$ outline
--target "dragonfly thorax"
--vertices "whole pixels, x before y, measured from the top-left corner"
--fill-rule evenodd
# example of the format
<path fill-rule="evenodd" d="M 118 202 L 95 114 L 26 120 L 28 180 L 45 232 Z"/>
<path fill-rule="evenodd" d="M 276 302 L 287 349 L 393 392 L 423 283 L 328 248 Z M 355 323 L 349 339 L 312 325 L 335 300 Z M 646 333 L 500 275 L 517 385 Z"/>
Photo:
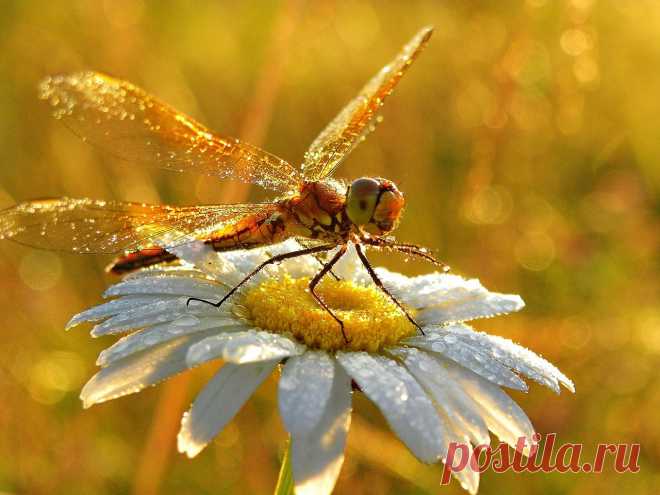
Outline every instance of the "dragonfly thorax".
<path fill-rule="evenodd" d="M 349 220 L 362 230 L 377 236 L 383 235 L 391 231 L 397 226 L 404 204 L 404 196 L 391 181 L 381 178 L 362 177 L 353 181 L 348 189 L 346 197 L 346 214 Z"/>

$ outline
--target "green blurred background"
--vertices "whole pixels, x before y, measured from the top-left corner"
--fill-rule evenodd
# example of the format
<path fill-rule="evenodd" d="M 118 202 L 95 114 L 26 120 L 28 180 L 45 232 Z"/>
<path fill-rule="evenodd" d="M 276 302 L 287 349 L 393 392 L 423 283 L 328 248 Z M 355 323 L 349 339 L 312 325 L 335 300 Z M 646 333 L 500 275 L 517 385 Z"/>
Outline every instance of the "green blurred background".
<path fill-rule="evenodd" d="M 535 385 L 529 394 L 513 393 L 541 433 L 557 432 L 560 442 L 582 442 L 590 453 L 598 442 L 642 442 L 641 472 L 619 476 L 608 466 L 603 474 L 484 474 L 480 493 L 655 493 L 660 482 L 660 309 L 659 305 L 660 169 L 660 3 L 649 1 L 538 0 L 487 2 L 468 1 L 348 2 L 215 2 L 107 0 L 65 2 L 2 0 L 0 11 L 0 208 L 28 198 L 62 195 L 182 204 L 225 202 L 265 196 L 236 184 L 143 170 L 132 164 L 121 164 L 74 138 L 36 98 L 36 84 L 45 75 L 84 69 L 100 70 L 134 82 L 222 133 L 243 137 L 297 164 L 314 136 L 421 25 L 435 24 L 435 37 L 384 109 L 385 123 L 339 168 L 338 177 L 381 174 L 398 182 L 409 202 L 398 238 L 431 246 L 459 273 L 477 277 L 490 289 L 521 294 L 529 305 L 521 314 L 477 323 L 478 328 L 516 340 L 547 357 L 576 381 L 577 393 L 558 396 Z M 191 462 L 174 451 L 180 415 L 216 365 L 205 367 L 145 392 L 82 411 L 77 392 L 95 370 L 95 356 L 110 340 L 90 340 L 84 328 L 65 333 L 62 328 L 71 315 L 99 302 L 102 290 L 113 281 L 103 270 L 108 258 L 56 254 L 0 243 L 0 493 L 5 494 L 165 494 L 270 493 L 274 486 L 285 435 L 277 413 L 274 378 L 266 383 L 212 446 Z M 418 464 L 389 431 L 374 406 L 356 395 L 354 423 L 337 493 L 462 493 L 456 484 L 439 487 L 441 467 Z M 377 261 L 411 275 L 429 267 L 378 256 Z"/>

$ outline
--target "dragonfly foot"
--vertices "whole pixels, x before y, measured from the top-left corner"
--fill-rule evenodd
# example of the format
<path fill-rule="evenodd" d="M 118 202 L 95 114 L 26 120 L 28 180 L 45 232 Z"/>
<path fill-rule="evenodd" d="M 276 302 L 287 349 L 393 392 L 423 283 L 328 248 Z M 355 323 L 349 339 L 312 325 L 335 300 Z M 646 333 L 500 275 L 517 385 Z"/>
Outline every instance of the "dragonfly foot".
<path fill-rule="evenodd" d="M 223 303 L 225 299 L 223 299 L 217 303 L 215 302 L 199 298 L 193 297 L 189 297 L 186 303 L 186 306 L 189 307 L 190 303 L 193 301 L 195 301 L 203 303 L 219 308 L 222 303 Z"/>
<path fill-rule="evenodd" d="M 345 344 L 349 344 L 351 341 L 352 340 L 348 338 L 345 332 L 343 320 L 337 320 L 340 326 L 340 328 Z"/>
<path fill-rule="evenodd" d="M 409 320 L 417 329 L 421 334 L 421 335 L 425 336 L 426 334 L 420 325 L 406 312 L 405 313 L 406 315 Z"/>

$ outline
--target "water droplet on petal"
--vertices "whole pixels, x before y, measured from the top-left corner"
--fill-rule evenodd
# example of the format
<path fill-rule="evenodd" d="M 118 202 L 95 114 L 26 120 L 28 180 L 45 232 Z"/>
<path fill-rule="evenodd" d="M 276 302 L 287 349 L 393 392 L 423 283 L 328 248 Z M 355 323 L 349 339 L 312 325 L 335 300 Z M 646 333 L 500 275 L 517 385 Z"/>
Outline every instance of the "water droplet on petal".
<path fill-rule="evenodd" d="M 179 326 L 193 326 L 199 323 L 201 321 L 196 316 L 192 315 L 185 315 L 180 317 L 172 322 L 172 325 Z"/>

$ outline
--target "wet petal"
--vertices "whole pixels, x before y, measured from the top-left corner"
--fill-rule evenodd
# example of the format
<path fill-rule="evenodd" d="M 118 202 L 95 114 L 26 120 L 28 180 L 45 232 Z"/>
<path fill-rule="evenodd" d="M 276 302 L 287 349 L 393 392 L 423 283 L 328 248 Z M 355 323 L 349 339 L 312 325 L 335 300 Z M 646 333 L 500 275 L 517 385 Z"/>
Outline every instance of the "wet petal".
<path fill-rule="evenodd" d="M 423 351 L 417 349 L 400 347 L 389 350 L 395 355 L 402 359 L 404 364 L 428 392 L 450 421 L 454 423 L 457 434 L 460 441 L 470 440 L 476 445 L 490 443 L 488 428 L 481 414 L 480 407 L 469 397 L 452 377 L 440 361 Z"/>
<path fill-rule="evenodd" d="M 343 280 L 352 281 L 360 285 L 364 285 L 372 283 L 371 279 L 368 274 L 357 254 L 353 244 L 349 244 L 346 253 L 337 263 L 333 268 L 333 272 Z M 333 250 L 327 255 L 330 257 L 335 254 L 337 250 Z"/>
<path fill-rule="evenodd" d="M 326 408 L 332 389 L 335 366 L 329 355 L 323 351 L 308 351 L 300 356 L 294 356 L 289 359 L 284 367 L 280 378 L 278 396 L 280 413 L 286 428 L 292 434 L 296 433 L 301 434 L 310 432 L 319 422 Z"/>
<path fill-rule="evenodd" d="M 219 358 L 229 362 L 237 364 L 279 359 L 304 353 L 305 347 L 285 337 L 268 332 L 251 330 L 247 331 L 216 335 L 209 337 L 193 346 L 188 355 L 188 361 L 190 366 L 213 359 Z"/>
<path fill-rule="evenodd" d="M 456 440 L 456 444 L 464 445 L 467 449 L 467 454 L 468 462 L 465 468 L 451 472 L 452 476 L 454 476 L 460 484 L 462 488 L 466 490 L 469 494 L 474 495 L 477 493 L 480 479 L 480 474 L 478 469 L 471 469 L 469 460 L 473 458 L 474 452 L 472 444 L 464 440 Z M 460 454 L 456 459 L 460 462 Z M 458 448 L 456 452 L 462 452 Z"/>
<path fill-rule="evenodd" d="M 406 304 L 420 310 L 417 316 L 417 321 L 423 325 L 437 325 L 499 315 L 517 311 L 524 307 L 524 303 L 519 296 L 491 292 L 484 288 L 477 279 L 465 279 L 457 275 L 434 273 L 411 278 L 379 268 L 378 273 L 386 286 Z"/>
<path fill-rule="evenodd" d="M 219 308 L 206 304 L 187 304 L 188 297 L 178 297 L 174 299 L 168 298 L 162 298 L 156 302 L 126 310 L 96 325 L 91 332 L 92 337 L 121 333 L 134 329 L 179 320 L 180 318 L 205 316 L 223 318 L 229 314 L 230 306 L 226 305 Z"/>
<path fill-rule="evenodd" d="M 238 323 L 235 319 L 212 317 L 198 318 L 193 315 L 185 315 L 175 320 L 162 324 L 153 326 L 131 334 L 120 339 L 110 347 L 100 353 L 96 365 L 104 367 L 127 356 L 181 336 L 207 330 L 214 329 L 219 332 L 246 330 L 245 326 Z"/>
<path fill-rule="evenodd" d="M 518 390 L 527 391 L 528 387 L 522 379 L 501 363 L 479 349 L 466 343 L 457 336 L 453 325 L 431 330 L 427 330 L 427 334 L 410 338 L 405 341 L 409 345 L 431 352 L 440 354 L 471 370 L 486 379 L 496 384 Z"/>
<path fill-rule="evenodd" d="M 217 280 L 227 281 L 234 278 L 239 275 L 236 268 L 226 257 L 222 256 L 209 245 L 199 241 L 180 245 L 168 250 L 179 258 Z"/>
<path fill-rule="evenodd" d="M 405 368 L 393 360 L 383 356 L 373 355 L 363 352 L 338 352 L 337 358 L 342 366 L 356 382 L 364 393 L 380 408 L 391 427 L 399 437 L 420 460 L 431 463 L 445 457 L 447 452 L 448 440 L 446 429 L 439 416 L 432 401 L 420 385 Z"/>
<path fill-rule="evenodd" d="M 531 440 L 534 435 L 534 429 L 529 419 L 522 409 L 508 396 L 501 389 L 468 370 L 445 360 L 444 364 L 451 375 L 480 407 L 482 415 L 490 430 L 494 433 L 503 441 L 515 448 L 519 438 L 523 437 L 528 440 L 522 453 L 528 454 Z"/>
<path fill-rule="evenodd" d="M 279 275 L 286 273 L 295 278 L 304 277 L 310 277 L 316 274 L 321 268 L 321 264 L 312 256 L 303 256 L 283 261 L 277 267 Z M 270 246 L 264 250 L 267 258 L 280 254 L 294 252 L 305 248 L 296 240 L 290 239 L 281 243 Z"/>
<path fill-rule="evenodd" d="M 186 357 L 189 347 L 207 337 L 209 333 L 201 332 L 200 333 L 186 336 L 176 339 L 124 358 L 101 370 L 92 377 L 83 388 L 80 396 L 85 408 L 95 404 L 140 391 L 146 387 L 157 383 L 190 367 L 186 362 Z"/>
<path fill-rule="evenodd" d="M 292 433 L 291 439 L 293 476 L 295 481 L 295 495 L 329 495 L 333 489 L 343 463 L 346 438 L 350 424 L 351 412 L 351 391 L 350 378 L 342 368 L 336 364 L 332 363 L 335 368 L 331 390 L 320 420 L 312 430 L 306 433 Z M 308 405 L 314 407 L 315 403 Z"/>
<path fill-rule="evenodd" d="M 456 336 L 470 346 L 488 355 L 506 366 L 523 374 L 539 383 L 548 387 L 559 393 L 559 382 L 572 392 L 575 391 L 573 382 L 554 366 L 546 360 L 529 350 L 507 339 L 482 332 L 477 332 L 467 325 L 455 325 L 454 328 Z"/>
<path fill-rule="evenodd" d="M 138 309 L 151 304 L 165 300 L 174 301 L 179 297 L 175 296 L 148 295 L 144 296 L 133 296 L 123 297 L 109 301 L 81 312 L 74 316 L 66 325 L 67 330 L 75 326 L 84 322 L 96 322 L 123 312 Z"/>
<path fill-rule="evenodd" d="M 303 248 L 295 239 L 290 239 L 283 242 L 256 249 L 244 250 L 222 253 L 222 256 L 236 268 L 236 272 L 233 278 L 224 274 L 222 279 L 231 285 L 236 285 L 247 275 L 257 268 L 262 263 L 276 255 L 293 252 Z M 258 274 L 251 278 L 250 283 L 258 283 L 268 278 L 281 276 L 286 273 L 291 273 L 292 276 L 311 276 L 318 270 L 314 264 L 319 262 L 308 256 L 283 261 L 282 263 L 269 265 L 262 270 Z"/>
<path fill-rule="evenodd" d="M 202 273 L 191 265 L 187 264 L 181 264 L 179 265 L 156 265 L 135 272 L 131 272 L 124 276 L 123 281 L 166 276 L 171 276 L 193 278 L 200 278 L 203 280 L 209 280 Z"/>
<path fill-rule="evenodd" d="M 184 277 L 178 276 L 165 275 L 159 276 L 129 278 L 108 288 L 104 293 L 104 297 L 128 295 L 144 295 L 148 294 L 159 295 L 176 295 L 188 298 L 191 297 L 196 297 L 204 299 L 218 300 L 228 291 L 227 287 L 216 282 L 200 276 L 194 277 Z"/>
<path fill-rule="evenodd" d="M 278 361 L 265 361 L 242 365 L 227 364 L 222 367 L 205 387 L 195 400 L 189 411 L 184 415 L 177 439 L 179 452 L 184 453 L 191 458 L 197 455 L 224 427 L 236 414 L 257 388 L 272 372 Z"/>

